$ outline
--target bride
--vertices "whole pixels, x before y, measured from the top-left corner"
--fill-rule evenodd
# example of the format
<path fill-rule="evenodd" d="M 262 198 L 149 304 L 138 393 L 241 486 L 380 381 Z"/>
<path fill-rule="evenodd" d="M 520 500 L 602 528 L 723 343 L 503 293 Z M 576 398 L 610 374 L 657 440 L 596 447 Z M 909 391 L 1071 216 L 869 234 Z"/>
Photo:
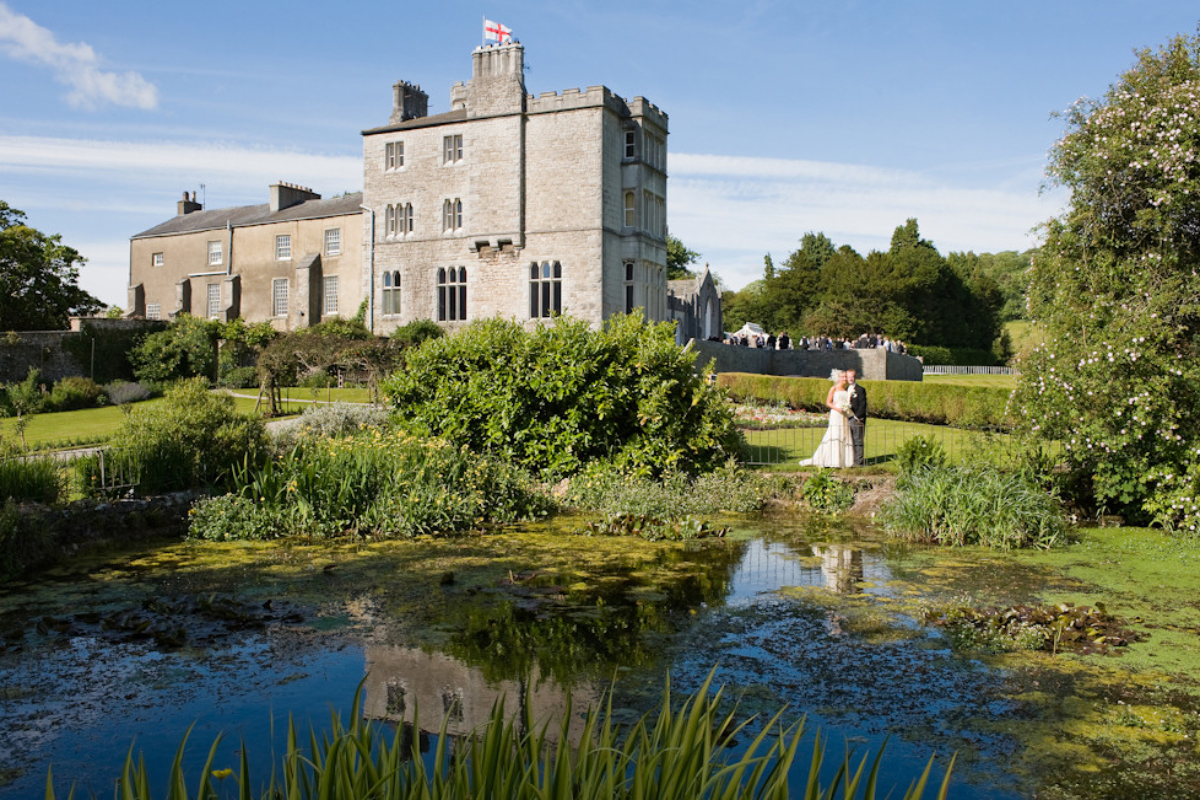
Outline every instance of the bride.
<path fill-rule="evenodd" d="M 854 465 L 854 451 L 848 422 L 850 397 L 848 393 L 845 372 L 835 369 L 830 377 L 833 382 L 826 399 L 826 405 L 830 409 L 828 427 L 817 449 L 812 456 L 799 462 L 800 466 L 838 467 L 849 467 Z"/>

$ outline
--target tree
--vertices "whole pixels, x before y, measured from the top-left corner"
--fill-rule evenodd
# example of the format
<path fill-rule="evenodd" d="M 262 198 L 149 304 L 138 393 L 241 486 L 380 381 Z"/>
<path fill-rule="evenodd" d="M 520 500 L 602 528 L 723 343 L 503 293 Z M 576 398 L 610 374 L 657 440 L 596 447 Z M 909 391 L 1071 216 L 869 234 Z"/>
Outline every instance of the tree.
<path fill-rule="evenodd" d="M 1196 157 L 1200 126 L 1200 37 L 1179 36 L 1158 49 L 1138 52 L 1137 63 L 1111 86 L 1101 100 L 1081 99 L 1066 112 L 1067 132 L 1050 153 L 1048 176 L 1071 192 L 1066 212 L 1045 225 L 1045 242 L 1033 259 L 1029 295 L 1031 315 L 1045 330 L 1045 342 L 1026 357 L 1017 397 L 1034 432 L 1062 443 L 1074 476 L 1090 489 L 1097 506 L 1194 532 L 1200 523 L 1200 337 L 1200 162 Z"/>
<path fill-rule="evenodd" d="M 168 329 L 147 335 L 129 352 L 129 359 L 139 381 L 161 382 L 194 377 L 215 378 L 218 360 L 217 341 L 222 329 L 220 323 L 182 314 L 172 322 Z"/>
<path fill-rule="evenodd" d="M 25 214 L 0 200 L 0 296 L 5 299 L 0 305 L 0 330 L 58 330 L 67 328 L 70 316 L 90 315 L 105 307 L 100 300 L 78 287 L 79 269 L 86 261 L 77 251 L 62 244 L 60 235 L 48 235 L 24 224 Z"/>
<path fill-rule="evenodd" d="M 694 277 L 694 273 L 688 269 L 689 265 L 695 263 L 700 257 L 700 253 L 687 248 L 681 240 L 668 233 L 667 240 L 667 280 L 673 280 Z"/>

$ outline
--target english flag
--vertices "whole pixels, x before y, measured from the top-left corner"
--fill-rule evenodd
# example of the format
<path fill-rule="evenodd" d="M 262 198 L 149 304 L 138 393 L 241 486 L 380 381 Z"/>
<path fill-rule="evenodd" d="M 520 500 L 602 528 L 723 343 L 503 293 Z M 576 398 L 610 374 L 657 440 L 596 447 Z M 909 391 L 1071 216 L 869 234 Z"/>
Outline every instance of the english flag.
<path fill-rule="evenodd" d="M 512 40 L 512 32 L 510 28 L 502 24 L 485 19 L 484 22 L 484 31 L 485 41 L 495 41 L 502 44 Z"/>

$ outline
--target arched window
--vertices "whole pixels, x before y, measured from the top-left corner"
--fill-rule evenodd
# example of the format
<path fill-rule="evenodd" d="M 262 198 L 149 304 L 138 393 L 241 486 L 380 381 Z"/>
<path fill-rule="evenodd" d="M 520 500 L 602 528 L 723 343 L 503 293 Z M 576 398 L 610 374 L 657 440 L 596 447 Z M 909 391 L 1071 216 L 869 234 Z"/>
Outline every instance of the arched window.
<path fill-rule="evenodd" d="M 530 318 L 545 318 L 562 313 L 562 267 L 559 261 L 544 261 L 539 265 L 536 261 L 530 265 Z"/>
<path fill-rule="evenodd" d="M 396 207 L 390 204 L 386 207 L 385 216 L 385 223 L 384 230 L 385 236 L 394 236 L 396 232 Z"/>
<path fill-rule="evenodd" d="M 404 220 L 401 227 L 404 233 L 412 233 L 414 229 L 413 222 L 413 207 L 411 203 L 404 205 Z"/>
<path fill-rule="evenodd" d="M 463 205 L 461 200 L 455 200 L 454 223 L 454 228 L 459 229 L 463 228 Z"/>
<path fill-rule="evenodd" d="M 465 267 L 450 267 L 449 269 L 439 268 L 437 272 L 438 314 L 438 321 L 460 321 L 466 319 L 467 301 L 467 273 Z"/>

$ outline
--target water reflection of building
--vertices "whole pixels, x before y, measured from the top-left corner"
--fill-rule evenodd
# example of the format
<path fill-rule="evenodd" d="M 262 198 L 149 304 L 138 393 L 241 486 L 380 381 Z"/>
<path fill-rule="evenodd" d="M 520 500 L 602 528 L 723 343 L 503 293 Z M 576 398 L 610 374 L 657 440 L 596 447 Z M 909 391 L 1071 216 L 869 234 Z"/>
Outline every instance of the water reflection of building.
<path fill-rule="evenodd" d="M 812 545 L 813 554 L 821 558 L 821 571 L 826 587 L 832 591 L 841 594 L 857 593 L 861 590 L 859 584 L 864 580 L 864 555 L 862 549 L 836 544 Z"/>
<path fill-rule="evenodd" d="M 365 717 L 385 721 L 413 724 L 415 714 L 419 713 L 418 726 L 422 732 L 436 733 L 447 716 L 447 733 L 457 736 L 476 730 L 488 722 L 494 704 L 503 696 L 506 708 L 515 714 L 524 702 L 529 702 L 534 724 L 539 727 L 547 722 L 547 741 L 558 741 L 562 719 L 570 706 L 572 712 L 568 727 L 568 739 L 578 745 L 584 726 L 584 714 L 588 707 L 598 703 L 601 692 L 590 684 L 577 685 L 570 692 L 536 670 L 527 679 L 492 682 L 484 678 L 483 671 L 440 653 L 431 653 L 415 648 L 370 645 L 366 650 Z"/>

